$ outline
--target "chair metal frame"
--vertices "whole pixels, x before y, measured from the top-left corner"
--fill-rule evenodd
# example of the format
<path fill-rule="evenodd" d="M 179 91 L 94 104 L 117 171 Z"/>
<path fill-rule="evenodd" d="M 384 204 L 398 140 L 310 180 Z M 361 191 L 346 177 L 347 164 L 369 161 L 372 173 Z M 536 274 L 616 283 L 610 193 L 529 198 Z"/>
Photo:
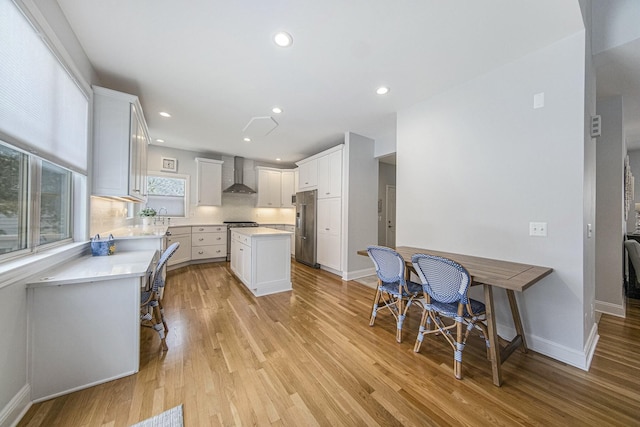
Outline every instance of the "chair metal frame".
<path fill-rule="evenodd" d="M 486 311 L 484 303 L 468 298 L 467 294 L 473 280 L 468 271 L 461 265 L 450 259 L 427 254 L 414 254 L 412 258 L 412 264 L 422 283 L 423 289 L 423 296 L 419 300 L 423 308 L 419 331 L 414 347 L 414 352 L 419 352 L 425 335 L 436 333 L 442 335 L 454 350 L 454 374 L 457 379 L 462 379 L 462 354 L 469 334 L 474 328 L 480 331 L 485 341 L 488 359 L 491 360 L 489 336 L 486 324 Z M 453 324 L 447 325 L 443 322 L 442 317 L 453 319 Z M 450 331 L 455 328 L 455 337 Z M 432 323 L 436 328 L 432 329 Z"/>
<path fill-rule="evenodd" d="M 390 248 L 379 246 L 369 246 L 367 249 L 368 254 L 374 264 L 378 278 L 377 289 L 373 304 L 369 325 L 373 327 L 379 308 L 388 308 L 396 320 L 396 341 L 400 343 L 402 340 L 402 328 L 408 310 L 416 298 L 420 296 L 423 288 L 420 284 L 406 280 L 406 271 L 405 262 L 402 256 L 394 250 Z M 385 305 L 379 305 L 382 301 Z"/>

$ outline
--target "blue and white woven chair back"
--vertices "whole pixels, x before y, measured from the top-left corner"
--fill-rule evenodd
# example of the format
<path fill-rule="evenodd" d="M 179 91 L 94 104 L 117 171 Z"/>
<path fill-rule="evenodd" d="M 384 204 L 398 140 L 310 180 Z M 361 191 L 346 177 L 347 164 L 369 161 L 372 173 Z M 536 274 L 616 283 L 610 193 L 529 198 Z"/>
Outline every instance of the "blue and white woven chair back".
<path fill-rule="evenodd" d="M 399 282 L 404 284 L 405 280 L 404 276 L 405 266 L 404 260 L 400 254 L 390 248 L 378 246 L 368 246 L 367 251 L 374 264 L 376 269 L 376 273 L 382 282 L 387 283 L 395 283 Z"/>
<path fill-rule="evenodd" d="M 467 303 L 467 291 L 471 281 L 471 277 L 465 268 L 456 262 L 446 258 L 431 255 L 417 254 L 412 257 L 412 263 L 422 282 L 424 289 L 434 300 L 445 303 L 451 303 L 458 302 Z"/>
<path fill-rule="evenodd" d="M 163 253 L 160 258 L 156 266 L 155 272 L 154 274 L 152 290 L 155 292 L 158 291 L 158 288 L 163 287 L 165 283 L 162 273 L 163 268 L 171 256 L 176 252 L 180 245 L 180 242 L 175 242 L 168 247 Z"/>

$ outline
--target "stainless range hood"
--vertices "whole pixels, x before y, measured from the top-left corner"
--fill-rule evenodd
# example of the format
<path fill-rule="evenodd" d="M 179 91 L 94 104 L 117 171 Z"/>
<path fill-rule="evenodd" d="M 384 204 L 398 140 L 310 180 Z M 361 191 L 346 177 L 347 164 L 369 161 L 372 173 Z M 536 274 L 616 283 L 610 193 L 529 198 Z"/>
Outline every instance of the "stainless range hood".
<path fill-rule="evenodd" d="M 234 157 L 234 184 L 222 191 L 225 193 L 248 194 L 256 193 L 256 191 L 247 186 L 243 184 L 243 179 L 244 157 Z"/>

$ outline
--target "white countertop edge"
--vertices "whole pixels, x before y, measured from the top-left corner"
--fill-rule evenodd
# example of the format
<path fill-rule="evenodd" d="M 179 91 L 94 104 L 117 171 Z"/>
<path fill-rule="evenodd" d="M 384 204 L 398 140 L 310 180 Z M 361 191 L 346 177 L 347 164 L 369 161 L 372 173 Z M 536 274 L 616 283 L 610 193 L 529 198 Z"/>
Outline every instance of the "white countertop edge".
<path fill-rule="evenodd" d="M 26 284 L 28 288 L 95 282 L 100 281 L 134 277 L 141 277 L 145 275 L 154 261 L 157 251 L 153 250 L 144 250 L 140 251 L 130 251 L 118 252 L 110 256 L 85 256 L 71 260 L 57 268 L 42 272 Z"/>
<path fill-rule="evenodd" d="M 99 233 L 102 240 L 103 239 L 108 238 L 111 233 L 116 240 L 137 239 L 144 239 L 142 238 L 156 239 L 163 238 L 166 234 L 168 227 L 165 225 L 161 225 L 145 227 L 137 225 L 133 226 L 127 226 L 118 228 L 104 232 Z"/>
<path fill-rule="evenodd" d="M 244 235 L 254 237 L 264 236 L 285 235 L 289 235 L 294 234 L 289 231 L 281 230 L 265 227 L 241 227 L 239 228 L 234 228 L 232 232 L 235 232 Z"/>

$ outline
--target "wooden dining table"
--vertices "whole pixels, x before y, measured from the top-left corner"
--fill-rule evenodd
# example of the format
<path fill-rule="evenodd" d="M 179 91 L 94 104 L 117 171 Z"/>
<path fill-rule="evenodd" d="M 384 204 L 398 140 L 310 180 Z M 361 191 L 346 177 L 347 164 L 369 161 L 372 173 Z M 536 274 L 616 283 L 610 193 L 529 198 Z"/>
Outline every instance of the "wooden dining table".
<path fill-rule="evenodd" d="M 472 285 L 482 285 L 483 287 L 490 347 L 489 351 L 492 367 L 493 383 L 497 386 L 502 385 L 502 363 L 519 347 L 524 353 L 528 351 L 521 319 L 516 299 L 515 292 L 522 292 L 551 273 L 552 268 L 487 258 L 413 247 L 401 246 L 394 248 L 404 259 L 408 269 L 413 269 L 411 261 L 412 256 L 419 253 L 443 257 L 453 260 L 465 267 L 473 279 Z M 507 295 L 516 332 L 516 336 L 511 340 L 499 338 L 497 334 L 493 293 L 494 288 L 501 288 L 505 290 Z M 358 254 L 368 256 L 367 250 L 359 250 Z"/>

